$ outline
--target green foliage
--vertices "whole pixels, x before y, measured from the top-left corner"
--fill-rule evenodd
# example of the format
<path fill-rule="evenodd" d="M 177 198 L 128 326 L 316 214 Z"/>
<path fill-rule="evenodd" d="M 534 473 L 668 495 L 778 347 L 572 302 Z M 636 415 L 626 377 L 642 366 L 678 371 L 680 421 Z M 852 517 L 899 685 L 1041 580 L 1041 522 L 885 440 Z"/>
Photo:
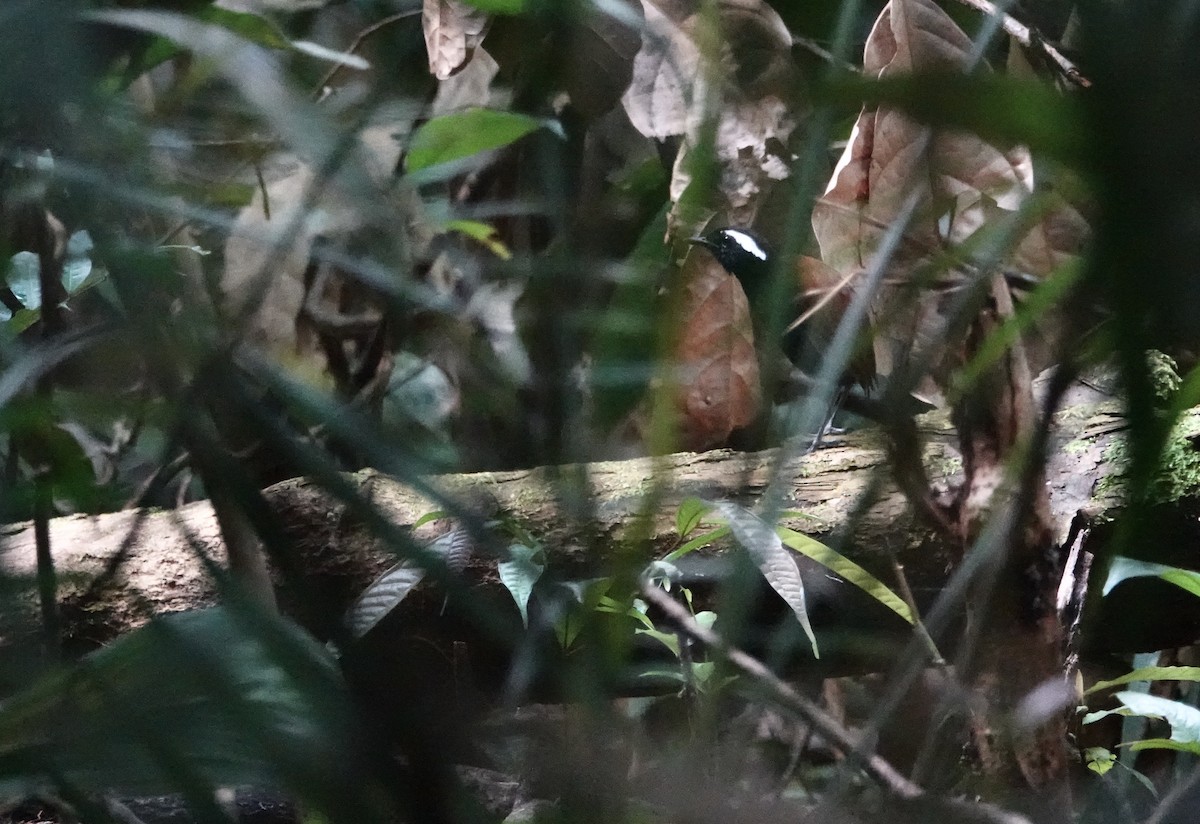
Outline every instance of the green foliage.
<path fill-rule="evenodd" d="M 462 112 L 440 116 L 424 124 L 414 135 L 408 147 L 406 166 L 410 173 L 420 172 L 436 165 L 463 159 L 480 153 L 505 147 L 540 128 L 562 131 L 552 122 L 515 113 L 476 108 Z"/>
<path fill-rule="evenodd" d="M 8 798 L 40 790 L 50 774 L 83 791 L 152 794 L 199 791 L 246 781 L 291 785 L 332 821 L 341 816 L 330 804 L 354 776 L 349 704 L 335 664 L 308 636 L 277 618 L 230 609 L 213 609 L 158 619 L 83 660 L 47 673 L 7 700 L 0 712 L 0 794 Z"/>
<path fill-rule="evenodd" d="M 1132 513 L 1100 556 L 1105 595 L 1121 581 L 1150 576 L 1200 596 L 1200 572 L 1123 557 L 1139 538 L 1139 506 L 1198 497 L 1200 368 L 1177 374 L 1196 352 L 1195 99 L 1191 28 L 1181 2 L 1080 5 L 1083 65 L 1098 82 L 1079 93 L 1047 66 L 1038 80 L 981 70 L 847 79 L 878 3 L 553 3 L 507 0 L 414 4 L 355 2 L 249 14 L 206 0 L 92 0 L 72 5 L 13 0 L 0 27 L 0 235 L 7 287 L 0 339 L 0 427 L 5 522 L 36 518 L 38 567 L 0 568 L 0 802 L 181 791 L 198 820 L 218 820 L 213 788 L 261 782 L 296 798 L 311 821 L 469 820 L 457 767 L 482 755 L 511 776 L 537 775 L 569 820 L 688 818 L 646 787 L 679 787 L 679 773 L 702 777 L 709 818 L 735 818 L 771 799 L 785 817 L 859 815 L 860 759 L 828 755 L 825 735 L 797 735 L 768 679 L 743 679 L 641 599 L 652 585 L 781 673 L 814 683 L 842 665 L 819 593 L 848 583 L 924 634 L 915 606 L 830 545 L 778 524 L 795 449 L 782 446 L 760 510 L 687 497 L 673 514 L 661 510 L 676 491 L 655 458 L 617 503 L 596 496 L 593 461 L 683 448 L 690 418 L 753 382 L 777 352 L 739 308 L 732 280 L 681 284 L 676 244 L 705 223 L 752 223 L 783 250 L 853 258 L 851 292 L 872 276 L 910 301 L 888 313 L 857 302 L 880 336 L 916 342 L 913 375 L 894 363 L 866 398 L 888 409 L 931 373 L 953 405 L 983 389 L 1020 343 L 1067 323 L 1071 337 L 1048 354 L 1066 376 L 1096 362 L 1115 363 L 1127 408 L 1128 437 L 1105 457 L 1122 466 Z M 163 524 L 149 507 L 175 509 L 203 496 L 217 507 L 221 531 L 268 555 L 286 614 L 303 615 L 306 630 L 243 604 L 222 566 L 202 554 L 225 606 L 158 618 L 116 639 L 105 631 L 150 606 L 108 601 Z M 1086 715 L 1089 733 L 1108 712 L 1142 724 L 1139 734 L 1081 749 L 1095 782 L 1134 776 L 1132 754 L 1146 748 L 1200 755 L 1200 720 L 1190 702 L 1136 691 L 1142 681 L 1200 682 L 1197 667 L 1139 666 L 1086 692 L 1118 689 L 1119 708 Z M 929 161 L 906 187 L 871 178 L 838 192 L 829 161 L 861 105 L 901 111 L 937 133 L 869 144 L 875 170 L 913 156 Z M 528 470 L 537 465 L 537 514 L 557 524 L 552 535 L 531 535 L 488 500 L 493 474 L 443 488 L 440 471 Z M 106 569 L 46 525 L 53 516 L 130 508 L 128 544 Z M 315 539 L 298 534 L 272 483 L 302 476 L 337 503 Z M 415 541 L 364 466 L 386 473 L 437 509 L 413 524 L 453 523 L 436 541 Z M 474 721 L 542 701 L 574 701 L 563 739 Z M 964 7 L 950 16 L 947 67 L 1011 44 L 984 42 L 996 22 Z M 679 352 L 692 322 L 747 346 L 736 369 L 728 351 Z M 61 240 L 63 306 L 43 306 L 37 260 Z M 843 322 L 812 376 L 833 384 L 858 335 Z M 846 724 L 875 733 L 889 721 L 844 680 Z M 850 545 L 888 475 L 880 473 L 836 537 Z M 344 548 L 393 554 L 370 586 Z M 649 692 L 634 727 L 615 720 L 613 696 Z M 1099 229 L 1085 242 L 1051 219 L 1069 206 Z M 593 524 L 612 505 L 637 514 L 614 536 Z M 1011 316 L 987 290 L 997 272 L 1013 279 Z M 907 216 L 886 209 L 928 186 L 933 195 Z M 916 593 L 945 612 L 959 607 L 952 590 Z M 898 326 L 915 308 L 937 317 L 917 333 Z M 752 424 L 719 442 L 766 446 Z M 1040 231 L 1046 242 L 1014 269 L 1023 239 Z M 436 606 L 409 636 L 398 613 Z M 830 60 L 800 53 L 800 37 L 830 46 Z M 996 328 L 963 350 L 982 312 Z M 704 326 L 683 313 L 691 304 L 720 318 Z M 436 52 L 450 77 L 436 81 L 427 69 Z M 968 139 L 948 161 L 936 141 Z M 854 231 L 817 232 L 823 216 Z M 1012 466 L 1010 478 L 1039 477 L 1036 467 Z M 971 166 L 997 147 L 997 167 Z M 928 775 L 932 760 L 897 770 Z"/>

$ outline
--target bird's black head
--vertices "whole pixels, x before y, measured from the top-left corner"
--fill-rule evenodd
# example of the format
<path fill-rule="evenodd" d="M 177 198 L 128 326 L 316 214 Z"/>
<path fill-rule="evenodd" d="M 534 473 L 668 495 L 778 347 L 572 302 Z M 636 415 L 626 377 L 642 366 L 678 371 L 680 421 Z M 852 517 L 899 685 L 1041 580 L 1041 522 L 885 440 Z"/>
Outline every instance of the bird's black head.
<path fill-rule="evenodd" d="M 767 244 L 758 236 L 750 231 L 734 228 L 722 228 L 698 237 L 691 238 L 688 242 L 708 248 L 715 259 L 728 271 L 740 280 L 749 293 L 751 287 L 756 288 L 762 285 L 770 274 L 771 252 Z"/>

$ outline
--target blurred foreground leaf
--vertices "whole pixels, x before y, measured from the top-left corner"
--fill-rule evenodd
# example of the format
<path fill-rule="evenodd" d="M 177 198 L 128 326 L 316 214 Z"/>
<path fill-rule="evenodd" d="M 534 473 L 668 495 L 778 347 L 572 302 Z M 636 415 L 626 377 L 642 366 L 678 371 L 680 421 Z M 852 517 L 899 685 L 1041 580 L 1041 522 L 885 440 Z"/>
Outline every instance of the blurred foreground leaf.
<path fill-rule="evenodd" d="M 192 795 L 214 786 L 254 784 L 284 788 L 323 808 L 347 788 L 351 774 L 349 711 L 338 670 L 321 647 L 283 620 L 217 608 L 159 618 L 73 665 L 54 671 L 5 703 L 0 711 L 0 798 L 17 798 L 56 783 L 85 791 L 145 794 L 184 792 Z"/>

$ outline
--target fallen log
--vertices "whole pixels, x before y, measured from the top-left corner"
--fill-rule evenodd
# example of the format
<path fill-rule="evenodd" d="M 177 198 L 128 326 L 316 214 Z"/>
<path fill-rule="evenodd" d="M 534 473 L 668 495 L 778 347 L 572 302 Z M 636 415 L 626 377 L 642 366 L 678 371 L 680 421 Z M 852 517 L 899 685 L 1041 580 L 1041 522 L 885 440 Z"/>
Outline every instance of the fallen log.
<path fill-rule="evenodd" d="M 440 476 L 429 482 L 450 500 L 478 501 L 482 496 L 544 544 L 549 568 L 577 578 L 605 568 L 635 540 L 648 560 L 676 546 L 675 517 L 680 502 L 689 497 L 730 500 L 752 506 L 776 470 L 788 485 L 787 509 L 803 515 L 786 519 L 791 527 L 829 542 L 889 584 L 893 584 L 893 558 L 903 564 L 917 596 L 937 592 L 953 562 L 938 536 L 913 517 L 907 501 L 891 481 L 880 433 L 865 429 L 838 439 L 817 453 L 775 468 L 776 451 L 748 454 L 719 451 L 506 472 Z M 142 510 L 55 518 L 49 526 L 67 640 L 80 650 L 100 644 L 146 621 L 151 615 L 212 605 L 218 594 L 204 561 L 224 563 L 220 532 L 211 506 L 203 500 L 170 512 Z M 313 482 L 299 477 L 268 488 L 263 495 L 288 536 L 292 562 L 309 588 L 303 596 L 282 589 L 281 604 L 323 637 L 363 589 L 397 560 L 395 552 L 341 502 Z M 1114 484 L 1102 483 L 1116 468 L 1105 460 L 1121 426 L 1113 405 L 1070 408 L 1059 414 L 1048 473 L 1054 515 L 1064 539 L 1077 512 L 1107 513 L 1120 503 Z M 4 646 L 24 640 L 37 626 L 34 535 L 30 523 L 9 525 L 0 539 L 0 567 L 7 578 L 31 584 L 7 602 L 0 627 Z M 384 475 L 368 470 L 350 476 L 357 490 L 393 523 L 406 528 L 442 505 Z M 934 488 L 952 486 L 959 468 L 951 429 L 932 418 L 923 426 L 925 463 Z M 476 554 L 463 573 L 469 586 L 486 590 L 499 588 L 494 556 Z M 440 608 L 442 599 L 435 595 L 412 602 Z"/>

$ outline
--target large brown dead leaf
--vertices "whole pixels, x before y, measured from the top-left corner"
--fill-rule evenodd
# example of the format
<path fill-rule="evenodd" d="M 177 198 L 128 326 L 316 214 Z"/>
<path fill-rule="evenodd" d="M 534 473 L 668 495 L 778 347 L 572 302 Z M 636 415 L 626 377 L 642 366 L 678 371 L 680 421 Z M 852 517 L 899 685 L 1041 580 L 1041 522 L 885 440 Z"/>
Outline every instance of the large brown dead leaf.
<path fill-rule="evenodd" d="M 843 273 L 871 267 L 883 236 L 913 194 L 918 198 L 916 215 L 890 265 L 892 279 L 903 280 L 913 267 L 941 249 L 958 245 L 1002 214 L 1015 212 L 1034 189 L 1032 158 L 1024 146 L 1002 150 L 967 132 L 934 131 L 900 112 L 886 108 L 864 108 L 855 124 L 849 141 L 824 194 L 814 207 L 812 222 L 824 261 Z M 919 71 L 953 71 L 966 69 L 972 42 L 932 0 L 890 0 L 871 30 L 864 52 L 864 73 L 870 77 L 885 77 Z M 1045 275 L 1079 248 L 1084 227 L 1077 214 L 1052 214 L 1023 241 L 1013 261 L 1032 275 Z M 891 373 L 896 358 L 924 338 L 933 325 L 934 307 L 927 301 L 898 312 L 881 311 L 891 321 L 879 334 L 878 360 L 881 373 Z M 895 303 L 895 294 L 885 290 L 879 304 Z"/>
<path fill-rule="evenodd" d="M 754 344 L 749 305 L 738 281 L 706 253 L 697 252 L 689 255 L 681 274 L 685 296 L 683 303 L 684 329 L 676 351 L 677 376 L 676 401 L 680 416 L 681 443 L 684 449 L 699 451 L 724 442 L 732 432 L 754 422 L 761 406 L 761 390 L 757 355 Z"/>
<path fill-rule="evenodd" d="M 459 0 L 423 0 L 422 22 L 427 48 L 430 70 L 438 80 L 445 80 L 466 65 L 475 49 L 484 39 L 490 20 L 489 15 Z"/>

